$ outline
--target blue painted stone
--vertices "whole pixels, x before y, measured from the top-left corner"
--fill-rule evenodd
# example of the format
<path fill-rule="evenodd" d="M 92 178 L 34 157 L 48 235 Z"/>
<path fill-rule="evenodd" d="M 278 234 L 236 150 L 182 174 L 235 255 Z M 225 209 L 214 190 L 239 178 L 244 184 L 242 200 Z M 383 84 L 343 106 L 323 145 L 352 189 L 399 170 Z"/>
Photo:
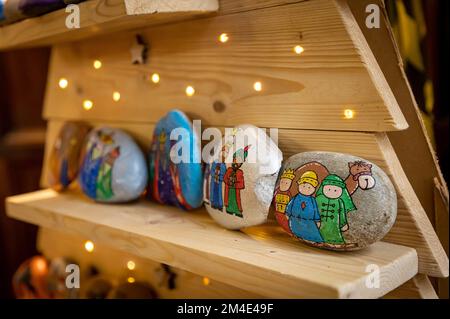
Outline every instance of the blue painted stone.
<path fill-rule="evenodd" d="M 178 110 L 172 110 L 158 122 L 154 130 L 153 139 L 149 156 L 149 185 L 148 194 L 159 203 L 177 206 L 183 209 L 188 210 L 197 208 L 202 205 L 202 185 L 203 175 L 201 161 L 201 143 L 200 138 L 193 128 L 189 119 L 184 113 Z"/>
<path fill-rule="evenodd" d="M 106 127 L 102 127 L 94 130 L 89 135 L 85 147 L 85 151 L 80 170 L 79 182 L 82 189 L 85 194 L 96 201 L 103 202 L 117 203 L 130 201 L 138 198 L 145 189 L 148 178 L 147 169 L 144 155 L 132 138 L 126 133 L 120 130 Z"/>

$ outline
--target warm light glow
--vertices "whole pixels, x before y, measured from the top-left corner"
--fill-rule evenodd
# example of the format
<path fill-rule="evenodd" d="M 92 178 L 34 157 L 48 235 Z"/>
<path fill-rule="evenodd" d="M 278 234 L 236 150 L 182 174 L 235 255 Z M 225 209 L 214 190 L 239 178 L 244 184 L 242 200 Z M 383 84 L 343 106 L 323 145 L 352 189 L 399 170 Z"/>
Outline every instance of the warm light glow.
<path fill-rule="evenodd" d="M 93 106 L 93 102 L 90 100 L 84 100 L 83 103 L 83 108 L 86 110 L 90 110 Z"/>
<path fill-rule="evenodd" d="M 195 89 L 191 86 L 187 86 L 186 89 L 186 95 L 190 97 L 194 95 L 195 93 Z"/>
<path fill-rule="evenodd" d="M 304 52 L 304 48 L 302 46 L 298 45 L 294 47 L 294 52 L 299 55 L 303 53 Z"/>
<path fill-rule="evenodd" d="M 210 279 L 207 277 L 203 277 L 202 282 L 204 283 L 202 284 L 206 286 L 210 285 Z"/>
<path fill-rule="evenodd" d="M 228 34 L 226 33 L 222 33 L 219 37 L 219 41 L 223 43 L 226 43 L 229 39 Z"/>
<path fill-rule="evenodd" d="M 45 274 L 45 273 L 47 270 L 47 263 L 44 257 L 36 257 L 32 259 L 31 265 L 32 271 L 39 275 Z"/>
<path fill-rule="evenodd" d="M 134 270 L 136 266 L 134 261 L 131 261 L 131 260 L 127 262 L 127 268 L 130 270 Z"/>
<path fill-rule="evenodd" d="M 152 82 L 155 83 L 155 84 L 160 82 L 160 77 L 158 73 L 153 73 L 151 77 Z"/>
<path fill-rule="evenodd" d="M 354 118 L 354 111 L 350 109 L 346 109 L 344 112 L 344 115 L 346 119 L 350 119 Z"/>
<path fill-rule="evenodd" d="M 113 99 L 116 103 L 117 102 L 120 100 L 121 96 L 122 95 L 118 92 L 116 91 L 114 92 L 113 93 Z"/>
<path fill-rule="evenodd" d="M 59 86 L 62 90 L 63 89 L 67 88 L 68 84 L 68 80 L 65 78 L 61 78 L 59 81 Z"/>
<path fill-rule="evenodd" d="M 95 60 L 93 63 L 93 67 L 96 69 L 100 69 L 102 66 L 102 62 L 99 60 Z"/>
<path fill-rule="evenodd" d="M 253 87 L 255 91 L 260 92 L 262 89 L 262 83 L 258 81 L 259 82 L 255 82 L 253 86 Z"/>
<path fill-rule="evenodd" d="M 94 243 L 91 241 L 89 240 L 85 242 L 84 246 L 86 251 L 90 253 L 93 252 L 94 248 Z"/>
<path fill-rule="evenodd" d="M 136 281 L 134 277 L 128 277 L 127 279 L 128 283 L 134 283 Z"/>

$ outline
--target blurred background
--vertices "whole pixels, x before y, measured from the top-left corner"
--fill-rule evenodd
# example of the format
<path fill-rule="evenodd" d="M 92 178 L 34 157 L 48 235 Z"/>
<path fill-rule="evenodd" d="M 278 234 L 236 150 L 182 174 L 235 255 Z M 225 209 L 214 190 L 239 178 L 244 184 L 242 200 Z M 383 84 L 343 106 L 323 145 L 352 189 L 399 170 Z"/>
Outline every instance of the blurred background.
<path fill-rule="evenodd" d="M 32 191 L 38 189 L 45 141 L 45 124 L 41 116 L 50 51 L 49 47 L 0 53 L 0 179 L 0 275 L 0 298 L 13 298 L 11 286 L 4 283 L 10 283 L 13 273 L 24 260 L 36 254 L 35 247 L 36 227 L 6 218 L 3 202 L 7 196 Z M 405 69 L 431 139 L 437 153 L 445 177 L 448 182 L 449 110 L 450 106 L 449 93 L 450 21 L 450 0 L 386 0 L 386 5 L 404 62 Z"/>

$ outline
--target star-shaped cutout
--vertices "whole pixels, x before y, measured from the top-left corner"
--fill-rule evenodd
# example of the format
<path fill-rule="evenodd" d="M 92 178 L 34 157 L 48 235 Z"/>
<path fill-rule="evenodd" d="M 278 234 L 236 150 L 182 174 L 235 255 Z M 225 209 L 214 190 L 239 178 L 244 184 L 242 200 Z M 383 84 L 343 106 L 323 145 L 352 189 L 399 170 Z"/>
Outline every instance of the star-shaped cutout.
<path fill-rule="evenodd" d="M 132 62 L 132 64 L 142 64 L 146 63 L 147 58 L 148 46 L 140 35 L 138 35 L 137 34 L 135 43 L 133 45 L 130 50 Z"/>

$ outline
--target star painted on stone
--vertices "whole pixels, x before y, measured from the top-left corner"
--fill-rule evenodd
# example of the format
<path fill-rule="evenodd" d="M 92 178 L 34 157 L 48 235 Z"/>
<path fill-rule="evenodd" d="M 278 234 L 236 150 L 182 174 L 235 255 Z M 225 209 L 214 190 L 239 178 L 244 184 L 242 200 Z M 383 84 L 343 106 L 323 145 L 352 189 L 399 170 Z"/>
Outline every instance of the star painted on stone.
<path fill-rule="evenodd" d="M 147 59 L 148 46 L 140 35 L 136 35 L 136 40 L 134 44 L 131 48 L 130 50 L 131 54 L 132 64 L 145 64 Z"/>

